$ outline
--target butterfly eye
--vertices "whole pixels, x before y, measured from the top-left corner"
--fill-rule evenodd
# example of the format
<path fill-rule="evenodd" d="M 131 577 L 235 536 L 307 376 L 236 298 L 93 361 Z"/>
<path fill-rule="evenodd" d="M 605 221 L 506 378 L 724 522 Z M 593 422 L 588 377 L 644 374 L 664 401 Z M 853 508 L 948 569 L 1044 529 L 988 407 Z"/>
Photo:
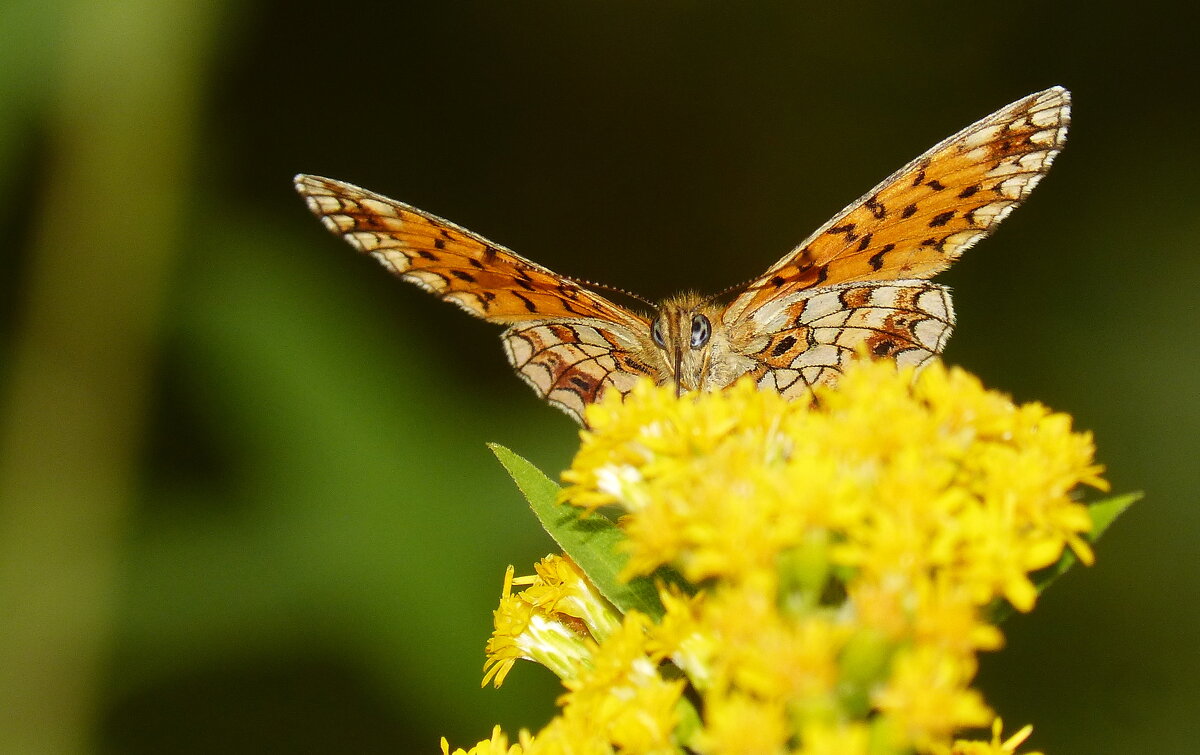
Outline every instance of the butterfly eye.
<path fill-rule="evenodd" d="M 692 324 L 690 342 L 692 348 L 697 349 L 703 346 L 708 342 L 711 335 L 711 324 L 708 318 L 702 314 L 695 314 L 692 319 Z"/>
<path fill-rule="evenodd" d="M 652 324 L 651 332 L 654 343 L 665 350 L 665 339 L 663 331 L 663 320 L 661 316 L 655 319 Z"/>

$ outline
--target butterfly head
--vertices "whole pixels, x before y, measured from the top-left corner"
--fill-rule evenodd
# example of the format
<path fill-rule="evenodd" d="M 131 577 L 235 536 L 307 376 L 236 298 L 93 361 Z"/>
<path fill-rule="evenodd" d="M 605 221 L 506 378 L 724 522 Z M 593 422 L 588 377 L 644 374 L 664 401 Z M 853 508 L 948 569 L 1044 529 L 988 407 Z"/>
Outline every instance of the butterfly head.
<path fill-rule="evenodd" d="M 664 301 L 658 308 L 657 314 L 651 323 L 650 334 L 657 362 L 665 367 L 664 373 L 674 382 L 678 393 L 707 388 L 711 378 L 710 374 L 714 356 L 728 348 L 725 330 L 721 325 L 719 306 L 694 293 L 686 293 Z"/>

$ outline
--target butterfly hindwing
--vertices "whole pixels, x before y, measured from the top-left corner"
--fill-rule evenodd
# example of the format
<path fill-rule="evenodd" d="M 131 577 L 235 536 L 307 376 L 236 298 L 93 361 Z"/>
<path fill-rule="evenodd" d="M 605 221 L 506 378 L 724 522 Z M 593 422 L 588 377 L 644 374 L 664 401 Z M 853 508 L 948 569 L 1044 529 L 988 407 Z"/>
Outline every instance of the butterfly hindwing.
<path fill-rule="evenodd" d="M 622 395 L 629 392 L 639 377 L 649 377 L 657 382 L 661 381 L 657 371 L 636 356 L 640 346 L 638 336 L 624 327 L 597 320 L 526 322 L 512 326 L 501 336 L 510 363 L 539 396 L 568 413 L 583 425 L 585 406 L 595 402 L 603 392 L 614 389 Z"/>
<path fill-rule="evenodd" d="M 898 365 L 919 367 L 942 351 L 955 323 L 948 288 L 922 280 L 901 280 L 878 284 L 846 284 L 798 292 L 765 305 L 750 315 L 746 328 L 761 335 L 748 355 L 759 363 L 752 373 L 761 388 L 771 388 L 790 398 L 805 394 L 812 385 L 831 383 L 861 350 L 876 358 L 892 358 Z"/>

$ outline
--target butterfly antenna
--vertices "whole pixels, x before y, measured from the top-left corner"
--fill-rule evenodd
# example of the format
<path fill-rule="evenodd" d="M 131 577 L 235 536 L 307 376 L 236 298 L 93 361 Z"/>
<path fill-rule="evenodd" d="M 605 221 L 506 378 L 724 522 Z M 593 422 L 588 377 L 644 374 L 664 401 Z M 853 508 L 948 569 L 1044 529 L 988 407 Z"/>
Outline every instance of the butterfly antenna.
<path fill-rule="evenodd" d="M 618 294 L 623 295 L 646 305 L 652 309 L 657 309 L 656 304 L 630 291 L 620 288 L 583 279 L 567 276 L 562 276 L 566 279 L 590 289 L 596 289 Z"/>
<path fill-rule="evenodd" d="M 756 279 L 750 279 L 721 290 L 704 298 L 704 303 L 710 303 L 735 292 L 743 293 L 752 289 L 750 284 L 754 283 Z M 759 289 L 765 287 L 764 283 L 752 288 Z"/>

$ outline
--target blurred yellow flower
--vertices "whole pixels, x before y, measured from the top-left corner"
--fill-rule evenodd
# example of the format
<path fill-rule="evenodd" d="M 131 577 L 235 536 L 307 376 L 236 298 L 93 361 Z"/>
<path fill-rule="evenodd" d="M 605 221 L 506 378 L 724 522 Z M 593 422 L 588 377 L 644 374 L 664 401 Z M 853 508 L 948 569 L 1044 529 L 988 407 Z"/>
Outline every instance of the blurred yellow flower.
<path fill-rule="evenodd" d="M 969 740 L 956 740 L 950 748 L 944 749 L 940 748 L 936 751 L 937 755 L 1012 755 L 1016 750 L 1029 736 L 1032 732 L 1032 726 L 1027 725 L 1005 740 L 1001 742 L 1002 722 L 1000 718 L 995 718 L 992 727 L 992 738 L 988 742 Z M 1029 752 L 1024 755 L 1043 755 L 1039 752 Z"/>
<path fill-rule="evenodd" d="M 492 736 L 487 740 L 483 740 L 468 750 L 457 748 L 451 751 L 447 740 L 443 737 L 441 741 L 441 749 L 442 755 L 525 755 L 525 751 L 520 744 L 509 745 L 507 736 L 503 734 L 499 726 L 493 728 Z M 528 740 L 527 736 L 522 738 Z"/>

